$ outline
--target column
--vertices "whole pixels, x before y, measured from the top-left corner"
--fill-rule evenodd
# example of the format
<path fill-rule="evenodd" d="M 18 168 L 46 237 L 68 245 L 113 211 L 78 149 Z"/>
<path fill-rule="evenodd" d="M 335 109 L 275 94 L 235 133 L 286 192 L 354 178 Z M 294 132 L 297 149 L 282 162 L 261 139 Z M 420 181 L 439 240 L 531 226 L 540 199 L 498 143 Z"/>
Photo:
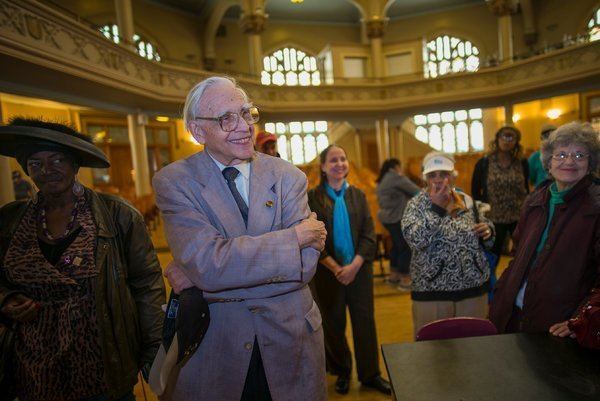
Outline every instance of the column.
<path fill-rule="evenodd" d="M 511 63 L 513 58 L 513 48 L 512 25 L 512 14 L 516 12 L 517 6 L 513 0 L 486 0 L 488 6 L 494 15 L 498 17 L 498 42 L 499 60 L 501 64 L 507 63 Z"/>
<path fill-rule="evenodd" d="M 362 156 L 362 151 L 361 140 L 360 136 L 357 131 L 352 134 L 353 135 L 355 148 L 356 160 L 352 160 L 358 169 L 360 169 L 363 167 Z"/>
<path fill-rule="evenodd" d="M 132 159 L 132 163 L 134 171 L 134 180 L 136 196 L 139 197 L 153 193 L 152 190 L 150 179 L 145 128 L 147 121 L 147 116 L 143 114 L 129 114 L 127 117 L 129 138 L 131 149 Z"/>
<path fill-rule="evenodd" d="M 537 38 L 538 34 L 535 25 L 535 17 L 533 7 L 532 0 L 521 0 L 520 5 L 523 18 L 524 34 L 524 39 L 525 43 L 529 46 L 533 46 L 537 42 Z"/>
<path fill-rule="evenodd" d="M 505 104 L 504 107 L 504 111 L 505 125 L 513 125 L 513 120 L 512 122 L 513 116 L 513 105 L 511 104 Z"/>
<path fill-rule="evenodd" d="M 367 32 L 367 36 L 369 39 L 371 47 L 371 53 L 372 73 L 374 78 L 382 78 L 384 74 L 383 63 L 382 40 L 387 19 L 379 17 L 374 17 L 374 18 L 365 22 Z"/>
<path fill-rule="evenodd" d="M 9 158 L 4 156 L 0 156 L 0 207 L 6 204 L 15 200 L 15 195 L 12 180 L 12 174 L 10 165 Z M 2 113 L 2 108 L 0 104 L 0 122 L 3 122 Z"/>
<path fill-rule="evenodd" d="M 117 24 L 119 28 L 119 34 L 125 45 L 135 51 L 135 44 L 133 40 L 134 33 L 134 27 L 132 7 L 131 0 L 115 0 L 115 8 L 116 14 Z"/>
<path fill-rule="evenodd" d="M 261 33 L 264 29 L 268 15 L 263 12 L 260 7 L 249 14 L 243 14 L 240 18 L 240 26 L 243 33 L 248 35 L 249 55 L 250 72 L 252 75 L 259 76 L 263 68 L 263 59 Z"/>
<path fill-rule="evenodd" d="M 11 169 L 8 157 L 0 156 L 0 207 L 6 204 L 15 200 L 15 196 L 12 179 Z"/>
<path fill-rule="evenodd" d="M 379 119 L 375 121 L 376 135 L 376 140 L 378 152 L 379 164 L 380 166 L 384 160 L 390 158 L 390 143 L 389 138 L 388 119 Z"/>

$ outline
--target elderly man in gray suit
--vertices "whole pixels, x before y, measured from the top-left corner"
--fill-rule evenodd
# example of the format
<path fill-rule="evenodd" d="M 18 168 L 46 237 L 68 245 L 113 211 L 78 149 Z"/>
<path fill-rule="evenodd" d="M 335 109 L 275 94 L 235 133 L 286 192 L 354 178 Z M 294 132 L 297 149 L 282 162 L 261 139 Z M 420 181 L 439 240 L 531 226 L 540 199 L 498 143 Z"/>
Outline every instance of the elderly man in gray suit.
<path fill-rule="evenodd" d="M 176 290 L 194 285 L 203 290 L 210 309 L 211 321 L 205 336 L 197 351 L 181 370 L 174 392 L 174 400 L 243 401 L 247 400 L 300 401 L 326 400 L 325 363 L 321 315 L 306 285 L 314 275 L 319 254 L 323 248 L 326 234 L 324 226 L 309 210 L 306 193 L 307 181 L 303 173 L 285 160 L 254 152 L 254 125 L 258 120 L 258 111 L 249 101 L 246 93 L 229 78 L 211 77 L 196 85 L 188 95 L 184 109 L 184 124 L 198 142 L 204 144 L 204 151 L 173 163 L 158 172 L 153 181 L 158 205 L 164 218 L 166 234 L 175 262 L 167 269 L 167 277 Z"/>

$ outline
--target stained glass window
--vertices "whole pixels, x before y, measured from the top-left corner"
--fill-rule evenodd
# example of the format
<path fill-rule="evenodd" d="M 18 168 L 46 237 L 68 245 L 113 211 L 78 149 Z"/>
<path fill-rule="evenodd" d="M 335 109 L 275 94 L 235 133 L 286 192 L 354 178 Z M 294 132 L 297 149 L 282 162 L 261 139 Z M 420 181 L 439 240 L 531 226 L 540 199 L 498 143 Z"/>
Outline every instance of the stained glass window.
<path fill-rule="evenodd" d="M 310 86 L 316 86 L 321 84 L 320 73 L 317 67 L 317 61 L 315 57 L 295 48 L 286 47 L 276 51 L 263 59 L 263 70 L 261 76 L 261 81 L 263 85 L 267 85 Z"/>
<path fill-rule="evenodd" d="M 484 149 L 483 127 L 482 121 L 482 109 L 477 109 L 450 111 L 446 111 L 439 113 L 430 113 L 426 115 L 415 115 L 413 119 L 416 126 L 415 133 L 415 137 L 422 142 L 429 144 L 432 148 L 449 153 L 476 151 L 480 151 Z"/>
<path fill-rule="evenodd" d="M 315 159 L 321 151 L 329 145 L 329 140 L 327 135 L 328 125 L 327 121 L 298 121 L 286 123 L 280 122 L 275 123 L 271 122 L 265 124 L 265 131 L 278 135 L 277 146 L 277 150 L 282 158 L 295 164 L 301 164 L 308 163 Z"/>
<path fill-rule="evenodd" d="M 595 12 L 592 18 L 589 20 L 588 25 L 588 29 L 590 40 L 591 41 L 599 40 L 600 38 L 600 8 L 598 8 Z"/>
<path fill-rule="evenodd" d="M 137 53 L 142 57 L 146 58 L 149 60 L 161 61 L 160 56 L 155 46 L 146 40 L 142 39 L 138 34 L 134 34 L 133 39 L 136 49 Z M 110 40 L 116 43 L 120 43 L 119 30 L 118 26 L 114 24 L 103 26 L 100 30 L 103 35 Z"/>
<path fill-rule="evenodd" d="M 446 35 L 442 35 L 428 42 L 423 48 L 424 68 L 424 73 L 426 78 L 433 78 L 450 73 L 469 71 L 476 71 L 479 67 L 479 49 L 469 41 Z"/>

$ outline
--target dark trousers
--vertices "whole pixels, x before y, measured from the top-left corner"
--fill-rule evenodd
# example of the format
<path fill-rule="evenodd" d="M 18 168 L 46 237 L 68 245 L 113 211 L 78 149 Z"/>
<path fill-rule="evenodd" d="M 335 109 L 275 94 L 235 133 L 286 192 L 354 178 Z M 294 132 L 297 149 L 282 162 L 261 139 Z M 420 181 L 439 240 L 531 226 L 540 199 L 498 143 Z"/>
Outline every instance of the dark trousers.
<path fill-rule="evenodd" d="M 383 224 L 390 234 L 392 241 L 392 248 L 390 254 L 390 269 L 401 274 L 409 274 L 410 270 L 409 269 L 411 258 L 411 250 L 403 235 L 400 222 L 390 224 Z"/>
<path fill-rule="evenodd" d="M 258 343 L 255 336 L 252 353 L 247 375 L 244 386 L 241 401 L 270 401 L 272 400 L 262 360 Z"/>
<path fill-rule="evenodd" d="M 347 286 L 342 285 L 326 267 L 319 265 L 311 286 L 322 315 L 324 333 L 327 367 L 330 373 L 339 376 L 350 376 L 352 368 L 352 356 L 345 336 L 346 326 L 346 306 L 349 309 L 351 320 L 358 377 L 360 381 L 364 382 L 380 375 L 378 349 L 374 316 L 373 293 L 373 272 L 372 265 L 364 265 L 359 271 L 353 283 Z"/>
<path fill-rule="evenodd" d="M 107 401 L 111 400 L 110 396 L 106 394 L 102 394 L 104 395 L 99 395 L 88 398 L 81 400 L 82 401 Z M 115 400 L 116 401 L 135 401 L 135 397 L 133 393 L 134 392 L 130 392 Z"/>
<path fill-rule="evenodd" d="M 517 221 L 512 223 L 494 223 L 496 234 L 493 246 L 491 251 L 495 254 L 500 258 L 504 242 L 507 236 L 512 235 L 517 225 Z M 496 267 L 494 266 L 491 273 L 494 278 L 496 277 Z"/>

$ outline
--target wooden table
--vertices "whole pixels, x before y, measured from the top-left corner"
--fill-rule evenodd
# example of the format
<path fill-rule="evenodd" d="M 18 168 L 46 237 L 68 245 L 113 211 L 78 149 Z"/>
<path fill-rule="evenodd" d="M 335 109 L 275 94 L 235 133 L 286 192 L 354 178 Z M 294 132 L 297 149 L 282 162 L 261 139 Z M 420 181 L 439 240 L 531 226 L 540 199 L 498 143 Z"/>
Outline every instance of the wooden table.
<path fill-rule="evenodd" d="M 575 401 L 600 400 L 600 353 L 581 348 L 574 340 L 557 338 L 544 334 L 521 334 L 515 334 L 410 343 L 387 344 L 382 346 L 383 354 L 396 399 L 400 401 L 556 401 L 571 400 Z"/>

